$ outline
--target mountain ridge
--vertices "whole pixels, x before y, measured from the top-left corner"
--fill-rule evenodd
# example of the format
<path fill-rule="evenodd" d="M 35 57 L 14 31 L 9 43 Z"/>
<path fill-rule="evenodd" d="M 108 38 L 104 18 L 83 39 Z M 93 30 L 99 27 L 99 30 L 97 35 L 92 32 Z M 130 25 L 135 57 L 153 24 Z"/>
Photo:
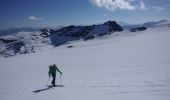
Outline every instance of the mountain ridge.
<path fill-rule="evenodd" d="M 10 56 L 14 56 L 18 54 L 22 54 L 29 53 L 38 52 L 42 50 L 47 48 L 51 48 L 54 46 L 59 46 L 69 42 L 69 43 L 73 43 L 70 41 L 80 40 L 85 41 L 96 38 L 100 38 L 104 36 L 107 37 L 108 37 L 112 34 L 117 37 L 118 36 L 121 34 L 127 34 L 127 35 L 132 32 L 144 31 L 148 28 L 155 28 L 165 26 L 167 27 L 168 25 L 170 28 L 170 22 L 163 20 L 165 21 L 160 21 L 157 23 L 152 24 L 151 27 L 148 27 L 144 29 L 144 27 L 139 27 L 129 30 L 125 30 L 124 32 L 122 27 L 114 21 L 108 21 L 102 24 L 93 25 L 85 26 L 78 26 L 70 25 L 72 26 L 63 27 L 57 30 L 52 29 L 48 28 L 41 29 L 41 33 L 40 31 L 32 32 L 20 32 L 4 36 L 0 36 L 0 56 L 8 57 Z M 75 46 L 68 46 L 69 48 Z"/>

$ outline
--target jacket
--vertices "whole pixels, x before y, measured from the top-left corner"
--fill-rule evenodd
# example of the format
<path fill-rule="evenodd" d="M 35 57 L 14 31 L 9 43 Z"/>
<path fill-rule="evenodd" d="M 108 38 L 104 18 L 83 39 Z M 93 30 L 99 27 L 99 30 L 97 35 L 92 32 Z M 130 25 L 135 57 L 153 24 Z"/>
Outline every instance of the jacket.
<path fill-rule="evenodd" d="M 54 64 L 55 65 L 50 65 L 49 68 L 49 73 L 48 71 L 49 76 L 52 75 L 56 75 L 57 70 L 61 75 L 63 73 L 58 69 L 56 65 Z"/>

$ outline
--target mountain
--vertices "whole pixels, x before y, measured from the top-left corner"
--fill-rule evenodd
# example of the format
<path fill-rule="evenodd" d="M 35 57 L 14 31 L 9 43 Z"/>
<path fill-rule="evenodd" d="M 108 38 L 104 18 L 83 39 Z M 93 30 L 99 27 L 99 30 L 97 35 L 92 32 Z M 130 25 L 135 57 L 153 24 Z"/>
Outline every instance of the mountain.
<path fill-rule="evenodd" d="M 57 46 L 70 41 L 77 40 L 81 39 L 86 40 L 92 39 L 96 37 L 100 37 L 106 35 L 113 34 L 111 33 L 123 31 L 122 27 L 119 25 L 114 21 L 110 21 L 103 23 L 103 24 L 87 26 L 76 26 L 72 25 L 67 27 L 64 27 L 59 30 L 55 31 L 54 30 L 50 30 L 46 29 L 46 33 L 44 30 L 42 34 L 43 35 L 47 36 L 51 35 L 51 40 L 53 44 L 53 45 Z"/>
<path fill-rule="evenodd" d="M 82 39 L 86 40 L 96 38 L 94 37 L 99 37 L 113 33 L 117 31 L 121 31 L 123 30 L 120 25 L 119 25 L 114 21 L 108 21 L 103 24 L 99 25 L 83 26 L 73 26 L 75 25 L 65 27 L 55 28 L 58 30 L 54 30 L 54 28 L 51 29 L 49 28 L 50 27 L 41 29 L 41 32 L 37 31 L 31 32 L 28 31 L 33 31 L 33 29 L 32 28 L 10 29 L 6 34 L 4 31 L 4 36 L 1 36 L 0 39 L 0 47 L 1 47 L 0 51 L 0 55 L 5 56 L 3 57 L 13 56 L 18 54 L 22 54 L 36 52 L 41 50 L 39 49 L 42 49 L 48 47 L 52 47 L 52 45 L 57 46 L 61 45 L 70 41 Z M 29 32 L 24 32 L 24 30 L 27 31 Z M 15 32 L 13 33 L 8 33 L 10 32 Z"/>
<path fill-rule="evenodd" d="M 56 28 L 58 29 L 45 28 L 41 29 L 41 33 L 40 31 L 28 32 L 20 32 L 7 35 L 3 36 L 0 37 L 0 56 L 8 57 L 20 54 L 32 53 L 42 51 L 42 50 L 51 48 L 54 46 L 60 46 L 67 43 L 71 43 L 78 40 L 81 41 L 85 41 L 96 38 L 96 39 L 99 38 L 114 36 L 118 36 L 121 34 L 126 34 L 127 31 L 122 33 L 123 30 L 121 26 L 114 21 L 108 21 L 102 24 L 86 26 L 75 26 L 73 25 L 65 27 L 61 27 L 60 29 Z M 169 21 L 160 21 L 156 23 L 155 23 L 150 26 L 150 28 L 157 27 L 170 26 L 169 23 Z M 146 28 L 148 31 L 148 28 L 144 27 L 137 27 L 129 30 L 132 32 L 138 33 L 138 31 L 146 31 Z M 68 46 L 68 48 L 71 48 L 75 46 L 73 46 Z"/>
<path fill-rule="evenodd" d="M 169 27 L 170 22 L 164 22 L 156 25 L 144 31 L 136 32 L 125 31 L 117 32 L 113 34 L 98 38 L 88 41 L 82 41 L 72 42 L 69 44 L 62 45 L 42 52 L 38 52 L 15 56 L 8 58 L 0 57 L 0 100 L 169 100 L 170 98 L 170 25 Z M 49 88 L 45 85 L 50 85 L 52 78 L 48 76 L 48 65 L 56 64 L 62 72 L 62 77 L 58 72 L 56 75 L 56 84 L 60 85 L 57 87 Z M 66 48 L 69 46 L 75 46 L 71 48 Z M 59 87 L 61 84 L 65 87 Z M 40 91 L 37 93 L 33 92 L 35 91 Z"/>
<path fill-rule="evenodd" d="M 149 27 L 151 27 L 157 24 L 161 23 L 168 22 L 167 20 L 159 20 L 161 21 L 157 21 L 147 22 L 143 23 L 142 26 Z"/>
<path fill-rule="evenodd" d="M 44 38 L 40 36 L 40 32 L 38 31 L 34 31 L 36 32 L 20 32 L 8 35 L 2 36 L 0 38 L 0 55 L 6 57 L 13 56 L 18 54 L 31 53 L 36 52 L 43 48 L 43 47 L 46 48 L 50 46 L 51 44 L 51 42 L 49 38 Z"/>
<path fill-rule="evenodd" d="M 118 22 L 122 27 L 122 28 L 126 30 L 127 29 L 131 29 L 139 27 L 144 27 L 149 28 L 157 24 L 161 23 L 168 22 L 168 20 L 161 20 L 159 21 L 155 21 L 145 22 L 142 24 L 131 24 L 124 22 Z"/>
<path fill-rule="evenodd" d="M 12 28 L 5 30 L 0 30 L 0 36 L 3 36 L 12 34 L 20 32 L 25 32 L 23 31 L 27 32 L 31 32 L 38 31 L 40 29 L 38 28 L 26 27 L 23 27 L 19 28 Z"/>
<path fill-rule="evenodd" d="M 133 24 L 121 21 L 122 22 L 118 22 L 119 25 L 121 25 L 121 27 L 125 30 L 133 28 L 140 27 L 142 25 L 138 24 Z"/>

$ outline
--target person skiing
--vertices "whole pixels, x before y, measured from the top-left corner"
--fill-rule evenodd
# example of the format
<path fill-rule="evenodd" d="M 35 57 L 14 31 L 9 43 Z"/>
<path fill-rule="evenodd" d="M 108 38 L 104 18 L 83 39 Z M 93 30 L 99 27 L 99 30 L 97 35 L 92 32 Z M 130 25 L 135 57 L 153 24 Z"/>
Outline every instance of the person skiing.
<path fill-rule="evenodd" d="M 49 71 L 48 74 L 50 78 L 52 75 L 52 79 L 53 78 L 51 83 L 54 87 L 55 85 L 56 74 L 57 70 L 60 74 L 61 76 L 62 74 L 62 73 L 57 67 L 54 63 L 53 65 L 50 65 L 49 67 Z"/>

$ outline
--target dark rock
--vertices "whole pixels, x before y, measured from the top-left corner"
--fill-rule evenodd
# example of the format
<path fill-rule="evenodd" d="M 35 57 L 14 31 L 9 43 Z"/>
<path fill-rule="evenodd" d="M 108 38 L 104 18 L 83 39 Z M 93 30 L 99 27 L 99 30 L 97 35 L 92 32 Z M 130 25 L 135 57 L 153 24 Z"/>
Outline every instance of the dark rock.
<path fill-rule="evenodd" d="M 0 38 L 0 41 L 3 43 L 9 43 L 17 41 L 18 40 L 10 39 L 4 39 Z"/>
<path fill-rule="evenodd" d="M 75 46 L 70 45 L 72 46 L 67 46 L 67 48 L 73 48 Z"/>
<path fill-rule="evenodd" d="M 51 29 L 46 28 L 42 28 L 44 29 L 41 29 L 41 32 L 43 33 L 39 34 L 43 37 L 48 37 L 52 35 L 55 31 Z"/>
<path fill-rule="evenodd" d="M 138 28 L 134 28 L 130 29 L 131 32 L 142 31 L 146 30 L 148 28 L 144 27 L 136 27 Z"/>
<path fill-rule="evenodd" d="M 109 27 L 109 31 L 112 32 L 119 31 L 123 31 L 123 28 L 118 24 L 114 21 L 110 21 L 106 22 L 102 25 L 108 25 Z"/>
<path fill-rule="evenodd" d="M 21 47 L 26 45 L 22 42 L 15 42 L 10 44 L 9 44 L 5 47 L 7 47 L 6 50 L 13 50 L 15 54 L 16 53 L 20 52 Z"/>
<path fill-rule="evenodd" d="M 87 36 L 89 37 L 85 37 L 84 40 L 88 40 L 93 39 L 96 37 L 94 36 Z"/>
<path fill-rule="evenodd" d="M 26 45 L 22 42 L 18 42 L 14 44 L 13 47 L 14 53 L 16 53 L 20 52 L 21 47 Z"/>

